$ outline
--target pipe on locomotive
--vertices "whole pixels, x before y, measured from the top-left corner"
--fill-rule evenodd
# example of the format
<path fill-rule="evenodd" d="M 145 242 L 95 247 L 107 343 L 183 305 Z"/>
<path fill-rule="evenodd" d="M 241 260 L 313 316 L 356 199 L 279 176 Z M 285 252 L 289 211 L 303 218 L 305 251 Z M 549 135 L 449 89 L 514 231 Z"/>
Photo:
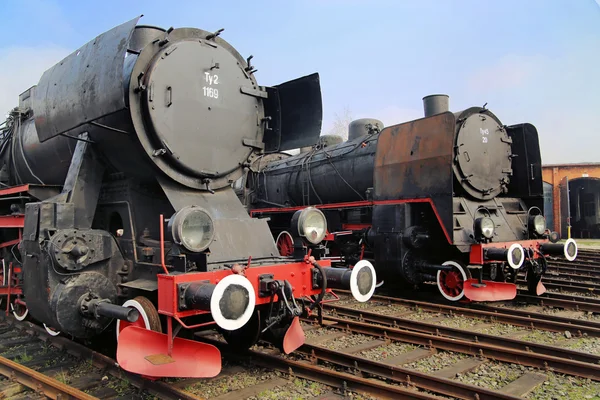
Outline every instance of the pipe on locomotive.
<path fill-rule="evenodd" d="M 77 304 L 80 314 L 85 317 L 98 319 L 105 318 L 123 320 L 132 323 L 137 321 L 140 315 L 139 311 L 134 308 L 114 304 L 108 299 L 102 298 L 90 292 L 87 292 L 79 297 Z"/>

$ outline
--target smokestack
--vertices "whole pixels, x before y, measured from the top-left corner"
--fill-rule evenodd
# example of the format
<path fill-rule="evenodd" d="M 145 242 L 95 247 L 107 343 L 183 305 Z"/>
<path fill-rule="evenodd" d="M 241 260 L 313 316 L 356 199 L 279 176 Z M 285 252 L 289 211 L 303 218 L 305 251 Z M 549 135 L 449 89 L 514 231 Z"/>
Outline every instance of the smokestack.
<path fill-rule="evenodd" d="M 423 98 L 423 102 L 424 110 L 425 117 L 427 117 L 449 111 L 449 96 L 442 94 L 437 94 L 433 95 L 430 95 Z"/>

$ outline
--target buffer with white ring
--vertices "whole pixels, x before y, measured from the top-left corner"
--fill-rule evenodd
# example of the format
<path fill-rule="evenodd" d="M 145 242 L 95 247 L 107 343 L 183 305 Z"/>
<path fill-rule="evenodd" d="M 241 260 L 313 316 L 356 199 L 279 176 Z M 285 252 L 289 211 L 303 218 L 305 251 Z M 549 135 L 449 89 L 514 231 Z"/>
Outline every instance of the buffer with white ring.
<path fill-rule="evenodd" d="M 559 256 L 563 256 L 569 261 L 573 261 L 576 259 L 578 251 L 578 247 L 575 241 L 571 237 L 564 243 L 545 243 L 540 246 L 540 250 L 546 255 Z"/>
<path fill-rule="evenodd" d="M 328 268 L 324 270 L 327 278 L 327 287 L 334 289 L 349 289 L 356 300 L 360 302 L 367 302 L 372 296 L 376 287 L 376 273 L 372 264 L 366 260 L 360 260 L 352 269 L 348 268 Z"/>
<path fill-rule="evenodd" d="M 506 261 L 511 268 L 517 270 L 521 268 L 524 263 L 525 259 L 525 252 L 521 244 L 517 243 L 512 243 L 508 249 L 504 248 L 499 248 L 489 247 L 484 250 L 484 257 L 486 261 Z"/>
<path fill-rule="evenodd" d="M 206 311 L 210 311 L 213 318 L 217 325 L 223 329 L 231 331 L 236 330 L 244 326 L 250 319 L 254 311 L 255 306 L 256 296 L 254 288 L 248 279 L 242 275 L 232 274 L 224 278 L 216 284 L 211 284 L 202 282 L 193 282 L 180 285 L 180 291 L 183 291 L 183 301 L 180 302 L 180 310 L 193 309 Z"/>

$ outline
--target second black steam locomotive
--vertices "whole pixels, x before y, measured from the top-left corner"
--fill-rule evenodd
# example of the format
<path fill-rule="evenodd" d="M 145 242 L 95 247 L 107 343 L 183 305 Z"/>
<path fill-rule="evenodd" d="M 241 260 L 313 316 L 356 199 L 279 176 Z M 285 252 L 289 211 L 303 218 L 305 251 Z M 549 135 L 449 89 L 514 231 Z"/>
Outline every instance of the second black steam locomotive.
<path fill-rule="evenodd" d="M 537 129 L 529 123 L 506 126 L 486 107 L 473 107 L 454 113 L 448 111 L 448 95 L 433 95 L 424 98 L 425 118 L 384 128 L 380 121 L 368 119 L 358 120 L 350 124 L 348 142 L 334 137 L 324 137 L 312 147 L 303 149 L 299 155 L 278 154 L 254 163 L 244 190 L 246 201 L 252 215 L 259 218 L 267 217 L 281 253 L 293 257 L 303 255 L 303 244 L 294 239 L 295 233 L 287 229 L 295 211 L 310 206 L 320 210 L 330 229 L 323 242 L 315 242 L 311 252 L 340 265 L 353 265 L 362 260 L 372 260 L 378 275 L 389 281 L 400 281 L 416 286 L 426 282 L 436 282 L 440 292 L 448 300 L 457 301 L 465 297 L 477 301 L 512 299 L 517 295 L 515 282 L 520 271 L 526 272 L 530 292 L 541 295 L 545 290 L 540 280 L 546 269 L 547 257 L 562 255 L 571 262 L 577 255 L 577 245 L 571 238 L 563 244 L 555 243 L 556 235 L 547 229 L 544 216 L 540 150 Z"/>

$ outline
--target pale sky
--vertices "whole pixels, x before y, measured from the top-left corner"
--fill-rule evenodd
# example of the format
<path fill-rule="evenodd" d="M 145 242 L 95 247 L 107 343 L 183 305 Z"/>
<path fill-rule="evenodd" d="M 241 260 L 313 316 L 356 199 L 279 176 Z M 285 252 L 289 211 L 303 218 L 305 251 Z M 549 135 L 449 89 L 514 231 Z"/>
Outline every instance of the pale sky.
<path fill-rule="evenodd" d="M 422 97 L 434 93 L 448 93 L 452 112 L 483 103 L 507 125 L 523 122 L 533 123 L 539 130 L 543 163 L 600 162 L 600 0 L 411 0 L 380 0 L 194 1 L 129 1 L 105 0 L 96 2 L 37 0 L 2 0 L 0 4 L 0 37 L 4 38 L 0 44 L 0 114 L 17 105 L 18 94 L 37 83 L 42 72 L 97 35 L 140 14 L 145 14 L 139 24 L 157 25 L 165 28 L 189 26 L 212 31 L 225 27 L 222 36 L 245 56 L 253 54 L 259 85 L 272 85 L 315 72 L 320 73 L 324 106 L 323 134 L 330 129 L 336 114 L 349 108 L 354 118 L 369 117 L 379 118 L 388 126 L 422 117 Z"/>

